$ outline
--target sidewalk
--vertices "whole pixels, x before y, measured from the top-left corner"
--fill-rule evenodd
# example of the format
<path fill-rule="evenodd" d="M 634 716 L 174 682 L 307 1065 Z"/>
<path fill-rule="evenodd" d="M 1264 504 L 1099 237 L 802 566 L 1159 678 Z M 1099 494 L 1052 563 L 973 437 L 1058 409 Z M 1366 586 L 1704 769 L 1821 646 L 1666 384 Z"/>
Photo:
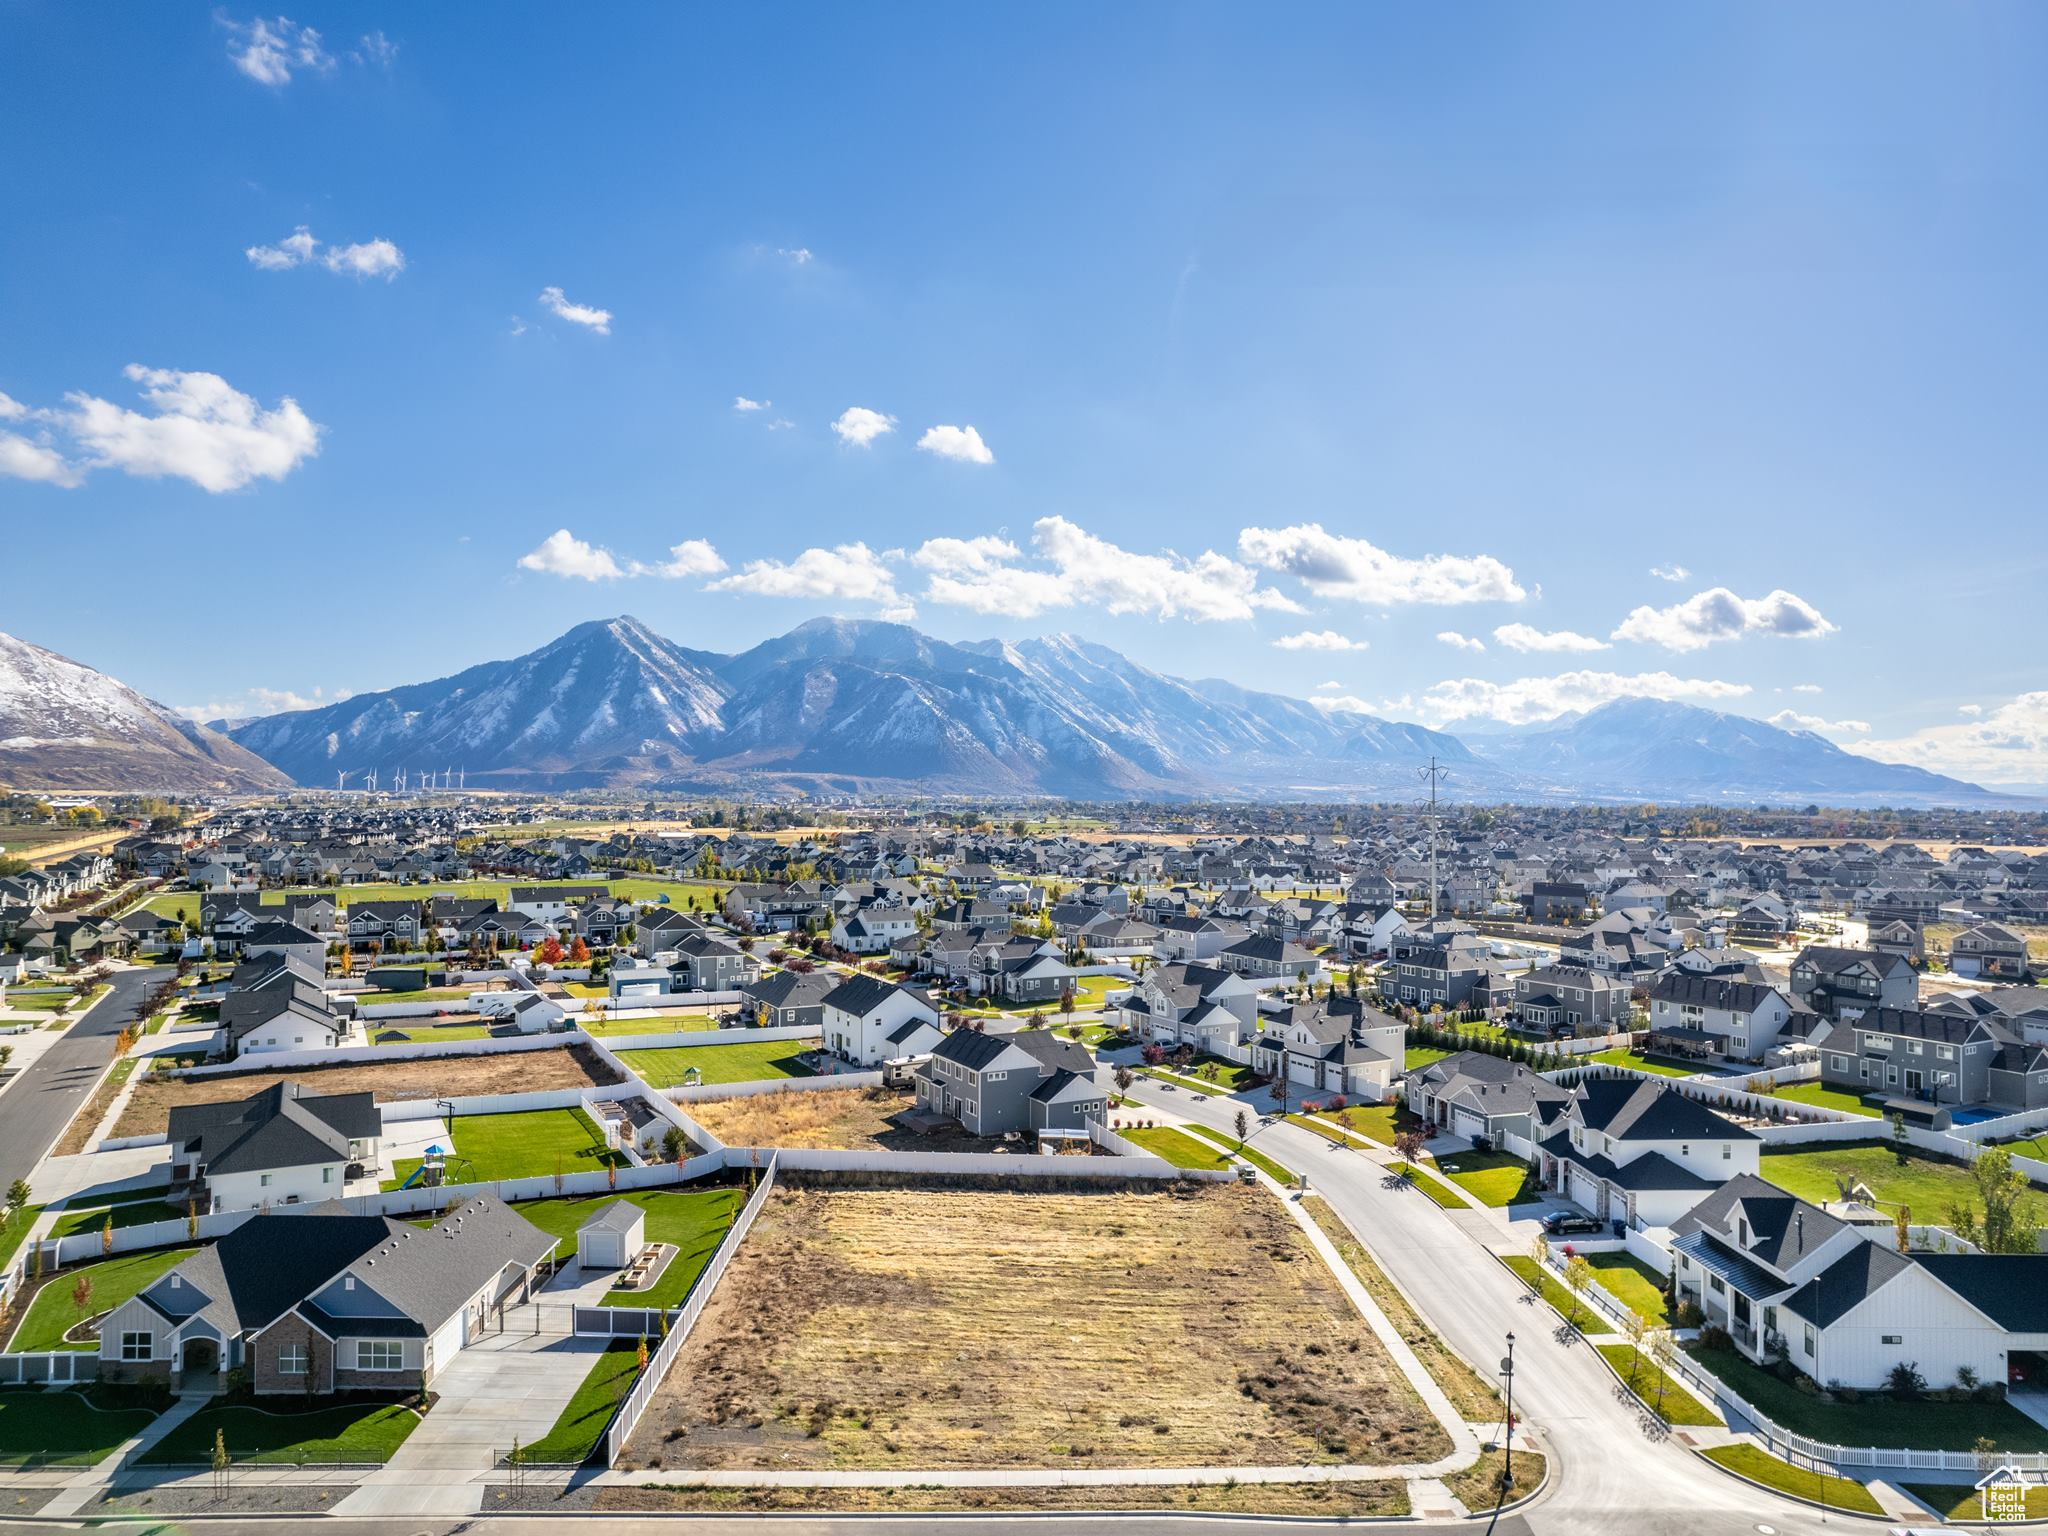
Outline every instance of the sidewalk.
<path fill-rule="evenodd" d="M 63 1492 L 40 1510 L 42 1516 L 53 1519 L 75 1515 L 101 1501 L 113 1486 L 119 1474 L 133 1467 L 143 1454 L 163 1440 L 173 1430 L 213 1401 L 211 1393 L 196 1392 L 178 1397 L 172 1407 L 102 1461 L 68 1482 Z"/>

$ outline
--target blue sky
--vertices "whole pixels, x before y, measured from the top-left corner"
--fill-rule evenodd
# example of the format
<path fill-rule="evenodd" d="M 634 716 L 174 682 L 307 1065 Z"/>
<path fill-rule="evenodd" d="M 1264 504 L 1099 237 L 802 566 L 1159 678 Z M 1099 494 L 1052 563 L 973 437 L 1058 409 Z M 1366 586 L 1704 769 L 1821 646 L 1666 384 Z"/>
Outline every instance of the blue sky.
<path fill-rule="evenodd" d="M 2048 783 L 2048 687 L 2038 642 L 2048 349 L 2043 347 L 2048 14 L 2022 5 L 1296 7 L 1285 18 L 1243 7 L 298 7 L 289 14 L 8 0 L 0 20 L 0 514 L 16 564 L 0 627 L 103 668 L 176 706 L 245 710 L 417 680 L 534 647 L 579 620 L 629 611 L 685 645 L 736 650 L 821 612 L 904 617 L 945 638 L 1074 631 L 1151 665 L 1469 730 L 1645 691 L 1816 725 L 1836 740 L 1984 780 Z"/>

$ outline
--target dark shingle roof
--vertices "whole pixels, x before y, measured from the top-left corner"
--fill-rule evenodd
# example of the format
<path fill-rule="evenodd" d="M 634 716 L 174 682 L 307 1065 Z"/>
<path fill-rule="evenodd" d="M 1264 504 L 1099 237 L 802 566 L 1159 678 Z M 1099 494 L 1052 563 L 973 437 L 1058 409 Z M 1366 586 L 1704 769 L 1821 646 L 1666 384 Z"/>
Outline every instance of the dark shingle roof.
<path fill-rule="evenodd" d="M 1987 1254 L 1918 1255 L 1917 1261 L 1927 1273 L 2007 1331 L 2019 1333 L 2048 1333 L 2048 1254 L 2001 1255 Z"/>
<path fill-rule="evenodd" d="M 244 1100 L 174 1106 L 169 1113 L 169 1143 L 197 1154 L 210 1174 L 261 1171 L 345 1160 L 350 1141 L 376 1138 L 382 1133 L 382 1117 L 370 1092 L 322 1096 L 309 1095 L 296 1083 L 281 1081 Z"/>

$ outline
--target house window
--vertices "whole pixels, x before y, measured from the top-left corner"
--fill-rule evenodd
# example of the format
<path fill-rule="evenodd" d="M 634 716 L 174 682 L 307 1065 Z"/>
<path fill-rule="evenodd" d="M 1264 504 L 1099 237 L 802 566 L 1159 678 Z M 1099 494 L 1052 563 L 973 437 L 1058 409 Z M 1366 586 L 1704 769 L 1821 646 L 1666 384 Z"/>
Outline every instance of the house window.
<path fill-rule="evenodd" d="M 1890 1346 L 1897 1346 L 1903 1343 L 1903 1335 L 1881 1335 L 1881 1341 L 1883 1345 Z"/>
<path fill-rule="evenodd" d="M 121 1334 L 120 1347 L 120 1358 L 125 1362 L 147 1362 L 153 1358 L 153 1335 L 146 1331 L 125 1331 Z"/>
<path fill-rule="evenodd" d="M 1724 1161 L 1732 1159 L 1732 1144 L 1723 1143 L 1721 1149 L 1721 1154 Z"/>
<path fill-rule="evenodd" d="M 1708 1281 L 1710 1290 L 1717 1294 L 1723 1294 L 1726 1290 L 1725 1280 L 1720 1275 L 1710 1274 Z"/>
<path fill-rule="evenodd" d="M 269 1187 L 272 1182 L 272 1175 L 268 1172 L 260 1174 L 260 1187 Z"/>
<path fill-rule="evenodd" d="M 308 1351 L 305 1343 L 281 1345 L 277 1353 L 277 1373 L 286 1376 L 304 1376 L 308 1369 Z"/>
<path fill-rule="evenodd" d="M 1812 1324 L 1807 1324 L 1804 1329 L 1804 1353 L 1809 1357 L 1814 1356 L 1816 1349 L 1816 1334 Z"/>
<path fill-rule="evenodd" d="M 357 1346 L 356 1369 L 367 1371 L 397 1371 L 403 1368 L 403 1344 L 397 1340 L 358 1340 Z"/>

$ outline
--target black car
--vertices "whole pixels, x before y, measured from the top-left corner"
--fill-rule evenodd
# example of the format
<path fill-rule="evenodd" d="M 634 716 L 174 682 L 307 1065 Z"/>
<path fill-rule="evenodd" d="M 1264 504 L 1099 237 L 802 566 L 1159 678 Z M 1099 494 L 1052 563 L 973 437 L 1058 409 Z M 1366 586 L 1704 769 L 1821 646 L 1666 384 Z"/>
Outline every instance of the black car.
<path fill-rule="evenodd" d="M 1573 1212 L 1554 1212 L 1543 1219 L 1543 1227 L 1550 1236 L 1590 1235 L 1604 1232 L 1607 1224 L 1597 1217 Z"/>

